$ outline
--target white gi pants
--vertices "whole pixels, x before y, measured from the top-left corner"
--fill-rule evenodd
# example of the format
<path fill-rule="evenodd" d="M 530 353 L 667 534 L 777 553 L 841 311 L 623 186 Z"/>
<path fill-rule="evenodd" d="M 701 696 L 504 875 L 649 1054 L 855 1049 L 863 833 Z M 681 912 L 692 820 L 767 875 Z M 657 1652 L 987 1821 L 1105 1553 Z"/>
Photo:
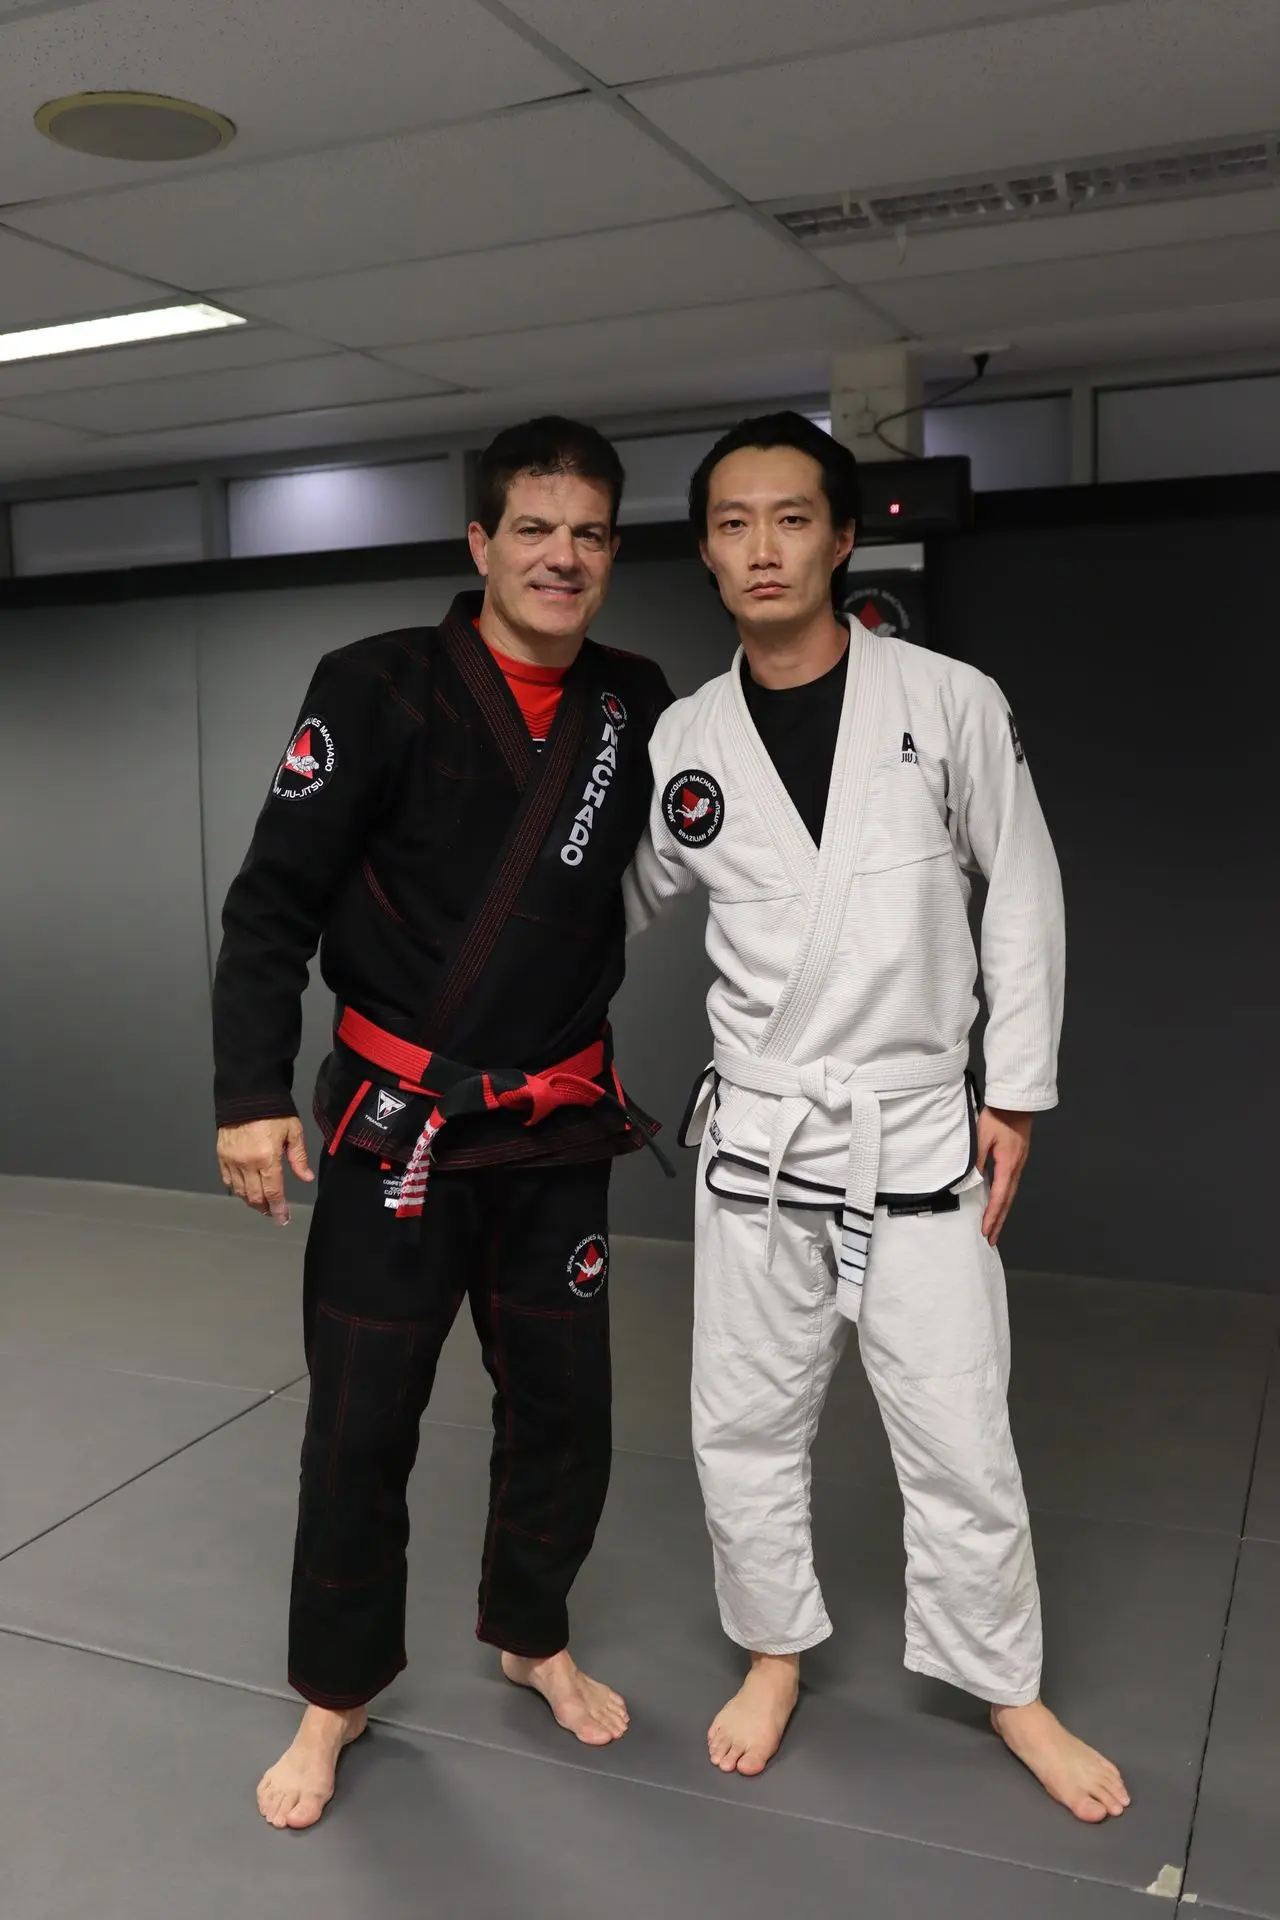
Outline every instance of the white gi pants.
<path fill-rule="evenodd" d="M 1000 1705 L 1025 1705 L 1039 1696 L 1042 1649 L 1040 1605 L 1026 1503 L 1008 1421 L 1009 1333 L 1003 1264 L 979 1232 L 987 1191 L 980 1185 L 962 1194 L 957 1213 L 891 1217 L 878 1207 L 858 1329 L 861 1357 L 885 1425 L 904 1502 L 907 1585 L 905 1665 Z M 698 1178 L 692 1406 L 694 1447 L 714 1553 L 716 1588 L 724 1631 L 738 1644 L 758 1652 L 797 1654 L 833 1632 L 813 1565 L 810 1517 L 810 1450 L 832 1374 L 851 1324 L 834 1307 L 840 1229 L 832 1214 L 782 1209 L 772 1270 L 765 1273 L 766 1205 L 714 1196 Z"/>

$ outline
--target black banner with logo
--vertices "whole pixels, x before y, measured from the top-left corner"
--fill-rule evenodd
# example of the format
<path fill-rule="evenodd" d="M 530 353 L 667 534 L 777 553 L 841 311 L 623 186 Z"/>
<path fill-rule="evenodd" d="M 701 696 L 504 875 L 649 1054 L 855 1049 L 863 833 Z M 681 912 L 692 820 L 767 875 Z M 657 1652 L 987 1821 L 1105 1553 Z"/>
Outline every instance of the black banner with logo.
<path fill-rule="evenodd" d="M 924 574 L 922 570 L 888 569 L 882 572 L 863 572 L 849 576 L 844 601 L 844 610 L 855 615 L 869 630 L 921 644 L 926 644 L 926 611 Z"/>

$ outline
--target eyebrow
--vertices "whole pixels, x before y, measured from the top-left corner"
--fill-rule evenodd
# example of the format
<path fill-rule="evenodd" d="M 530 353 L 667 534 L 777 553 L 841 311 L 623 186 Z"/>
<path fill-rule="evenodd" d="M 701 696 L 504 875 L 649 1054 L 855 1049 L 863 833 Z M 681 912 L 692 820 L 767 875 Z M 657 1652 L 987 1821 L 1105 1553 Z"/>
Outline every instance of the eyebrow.
<path fill-rule="evenodd" d="M 775 508 L 799 507 L 811 507 L 814 503 L 810 496 L 788 496 L 769 503 Z M 739 500 L 717 500 L 710 510 L 717 514 L 733 510 L 746 510 L 751 503 Z"/>
<path fill-rule="evenodd" d="M 553 523 L 532 514 L 521 514 L 516 516 L 516 525 L 530 527 L 543 532 L 552 532 L 559 523 Z M 571 531 L 576 534 L 588 532 L 604 532 L 608 523 L 601 521 L 588 521 L 571 526 Z"/>

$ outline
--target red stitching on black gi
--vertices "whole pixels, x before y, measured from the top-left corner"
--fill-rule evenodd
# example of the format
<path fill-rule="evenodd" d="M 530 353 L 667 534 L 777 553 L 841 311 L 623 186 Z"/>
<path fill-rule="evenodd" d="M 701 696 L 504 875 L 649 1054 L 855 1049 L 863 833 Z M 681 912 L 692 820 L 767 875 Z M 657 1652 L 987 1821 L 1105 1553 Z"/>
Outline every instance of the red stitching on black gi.
<path fill-rule="evenodd" d="M 350 1314 L 336 1308 L 325 1302 L 319 1302 L 317 1311 L 348 1326 L 387 1332 L 400 1332 L 415 1331 L 424 1323 L 407 1321 L 390 1321 L 378 1320 Z"/>
<path fill-rule="evenodd" d="M 432 700 L 454 724 L 461 726 L 466 724 L 449 702 L 445 696 L 438 688 L 433 686 L 432 691 Z"/>
<path fill-rule="evenodd" d="M 324 1693 L 298 1678 L 291 1669 L 288 1674 L 288 1683 L 297 1692 L 311 1703 L 330 1710 L 341 1711 L 365 1705 L 387 1686 L 407 1665 L 407 1655 L 402 1653 L 393 1667 L 371 1687 L 356 1694 L 340 1695 Z"/>
<path fill-rule="evenodd" d="M 367 858 L 362 861 L 362 872 L 369 890 L 380 907 L 395 921 L 401 925 L 405 924 L 403 917 L 392 905 L 377 879 Z"/>
<path fill-rule="evenodd" d="M 451 608 L 439 630 L 453 664 L 480 710 L 497 744 L 517 789 L 523 791 L 534 765 L 535 757 L 528 731 L 505 689 L 497 677 L 499 672 L 484 642 L 471 625 L 454 617 Z"/>
<path fill-rule="evenodd" d="M 425 719 L 421 712 L 409 701 L 399 689 L 385 668 L 374 669 L 378 678 L 383 681 L 395 702 L 421 726 L 425 725 Z"/>
<path fill-rule="evenodd" d="M 333 1503 L 341 1437 L 348 1401 L 356 1335 L 356 1324 L 348 1324 L 341 1390 L 335 1420 L 327 1490 L 329 1506 Z"/>
<path fill-rule="evenodd" d="M 564 693 L 555 740 L 520 824 L 501 859 L 498 877 L 455 956 L 431 1013 L 432 1027 L 442 1041 L 451 1019 L 465 1000 L 489 960 L 506 919 L 543 844 L 565 792 L 568 778 L 581 747 L 585 716 L 585 702 L 580 683 Z M 459 648 L 459 665 L 467 657 Z"/>
<path fill-rule="evenodd" d="M 497 1271 L 501 1222 L 495 1224 L 488 1248 L 490 1329 L 499 1391 L 505 1403 L 505 1438 L 507 1454 L 506 1467 L 502 1482 L 494 1499 L 490 1521 L 488 1546 L 482 1578 L 482 1589 L 476 1630 L 478 1635 L 485 1623 L 503 1501 L 508 1489 L 512 1469 L 513 1407 L 505 1356 L 501 1344 L 497 1289 Z"/>

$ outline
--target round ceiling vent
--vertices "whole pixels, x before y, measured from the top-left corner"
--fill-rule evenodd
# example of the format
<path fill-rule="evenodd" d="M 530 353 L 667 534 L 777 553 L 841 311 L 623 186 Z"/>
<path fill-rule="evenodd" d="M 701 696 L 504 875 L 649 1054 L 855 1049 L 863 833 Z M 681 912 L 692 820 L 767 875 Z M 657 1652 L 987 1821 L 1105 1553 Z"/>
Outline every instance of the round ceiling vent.
<path fill-rule="evenodd" d="M 110 159 L 145 162 L 162 162 L 191 159 L 224 147 L 236 136 L 234 124 L 222 115 L 199 104 L 163 96 L 130 92 L 85 92 L 55 100 L 42 106 L 35 116 L 36 127 L 52 141 L 78 152 Z"/>

